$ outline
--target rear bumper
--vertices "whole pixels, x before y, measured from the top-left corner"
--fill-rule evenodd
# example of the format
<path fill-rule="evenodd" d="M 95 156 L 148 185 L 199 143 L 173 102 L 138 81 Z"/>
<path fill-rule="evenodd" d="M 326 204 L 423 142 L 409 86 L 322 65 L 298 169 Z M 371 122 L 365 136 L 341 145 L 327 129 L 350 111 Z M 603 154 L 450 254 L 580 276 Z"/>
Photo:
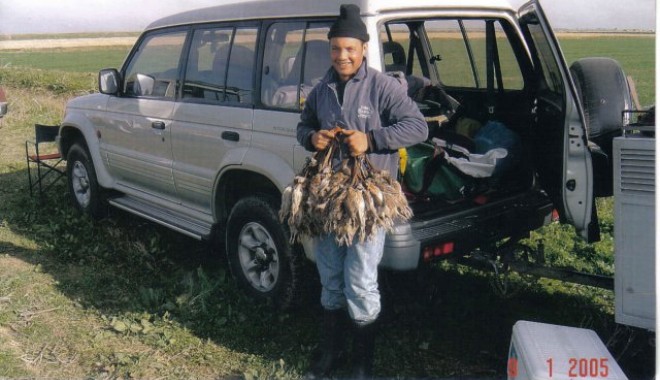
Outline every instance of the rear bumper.
<path fill-rule="evenodd" d="M 380 265 L 381 268 L 403 271 L 417 269 L 422 261 L 422 252 L 425 247 L 449 241 L 454 242 L 454 254 L 462 254 L 487 243 L 534 230 L 550 222 L 553 207 L 548 197 L 537 191 L 530 191 L 520 194 L 504 198 L 479 206 L 469 207 L 464 211 L 435 215 L 423 218 L 414 218 L 411 222 L 397 225 L 394 231 L 388 235 L 386 239 L 383 258 Z"/>

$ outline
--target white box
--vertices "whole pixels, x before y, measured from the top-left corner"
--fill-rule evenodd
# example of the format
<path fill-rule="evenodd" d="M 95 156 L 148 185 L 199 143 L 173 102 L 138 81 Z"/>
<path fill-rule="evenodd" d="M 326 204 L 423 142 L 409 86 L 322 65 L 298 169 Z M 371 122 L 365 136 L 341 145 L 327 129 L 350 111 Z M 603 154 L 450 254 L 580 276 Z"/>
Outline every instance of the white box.
<path fill-rule="evenodd" d="M 519 321 L 514 324 L 507 366 L 507 375 L 509 380 L 566 380 L 573 379 L 577 380 L 628 379 L 595 332 L 588 329 L 570 327 L 526 321 Z"/>
<path fill-rule="evenodd" d="M 656 254 L 655 239 L 655 138 L 630 136 L 615 138 L 613 142 L 614 164 L 614 208 L 615 272 L 614 276 L 615 310 L 615 322 L 655 331 L 655 316 L 656 301 L 655 282 L 656 278 L 655 267 Z"/>

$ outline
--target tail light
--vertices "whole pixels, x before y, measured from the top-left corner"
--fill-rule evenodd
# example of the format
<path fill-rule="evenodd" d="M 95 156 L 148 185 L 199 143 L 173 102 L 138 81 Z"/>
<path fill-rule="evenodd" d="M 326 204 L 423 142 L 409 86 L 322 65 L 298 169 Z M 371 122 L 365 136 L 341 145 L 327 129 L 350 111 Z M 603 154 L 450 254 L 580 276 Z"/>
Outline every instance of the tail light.
<path fill-rule="evenodd" d="M 443 242 L 438 244 L 425 247 L 422 252 L 424 261 L 429 261 L 435 257 L 440 257 L 448 255 L 454 252 L 455 245 L 453 241 L 449 242 Z"/>
<path fill-rule="evenodd" d="M 554 222 L 558 222 L 560 220 L 559 213 L 557 209 L 553 209 L 552 212 L 551 217 L 551 221 Z"/>

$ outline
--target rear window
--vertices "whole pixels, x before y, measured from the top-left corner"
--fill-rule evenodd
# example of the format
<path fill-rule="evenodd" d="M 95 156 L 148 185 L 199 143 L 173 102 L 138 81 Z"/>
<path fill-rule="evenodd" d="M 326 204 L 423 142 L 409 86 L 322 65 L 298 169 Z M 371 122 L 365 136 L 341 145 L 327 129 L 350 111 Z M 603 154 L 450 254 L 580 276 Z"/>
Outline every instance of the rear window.
<path fill-rule="evenodd" d="M 329 44 L 327 37 L 330 22 L 279 22 L 271 24 L 267 30 L 261 81 L 262 90 L 261 97 L 262 104 L 275 108 L 297 110 L 301 109 L 309 92 L 323 77 L 331 66 Z"/>
<path fill-rule="evenodd" d="M 433 19 L 431 20 L 412 20 L 388 22 L 381 27 L 380 38 L 383 50 L 383 63 L 386 71 L 401 71 L 410 76 L 421 76 L 429 78 L 437 75 L 437 80 L 444 85 L 450 87 L 485 89 L 487 85 L 487 24 L 492 23 L 494 34 L 494 43 L 492 47 L 494 62 L 492 69 L 500 71 L 501 83 L 495 82 L 495 88 L 519 90 L 524 86 L 523 76 L 512 46 L 500 20 L 474 19 Z"/>

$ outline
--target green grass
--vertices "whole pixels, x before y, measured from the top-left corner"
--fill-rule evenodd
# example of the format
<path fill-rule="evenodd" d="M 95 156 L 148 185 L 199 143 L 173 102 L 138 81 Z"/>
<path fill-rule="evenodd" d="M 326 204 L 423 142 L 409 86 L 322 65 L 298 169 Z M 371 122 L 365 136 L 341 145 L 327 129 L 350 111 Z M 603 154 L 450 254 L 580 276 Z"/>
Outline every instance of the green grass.
<path fill-rule="evenodd" d="M 93 48 L 78 48 L 39 50 L 15 51 L 0 51 L 0 67 L 8 68 L 15 67 L 28 67 L 46 70 L 57 70 L 69 72 L 97 72 L 103 68 L 112 67 L 116 68 L 120 67 L 124 59 L 130 50 L 130 47 L 97 47 Z"/>
<path fill-rule="evenodd" d="M 577 59 L 583 57 L 608 57 L 617 60 L 622 66 L 625 73 L 633 78 L 636 84 L 641 104 L 646 107 L 655 103 L 655 57 L 653 53 L 655 49 L 655 39 L 652 35 L 632 36 L 613 36 L 576 38 L 572 37 L 560 38 L 562 50 L 569 65 Z"/>
<path fill-rule="evenodd" d="M 14 88 L 18 91 L 44 91 L 59 96 L 61 101 L 65 101 L 72 96 L 76 96 L 96 91 L 98 84 L 97 74 L 92 72 L 74 73 L 58 70 L 50 70 L 27 68 L 19 68 L 10 67 L 0 70 L 0 84 L 9 88 Z M 17 101 L 13 101 L 12 97 L 16 99 L 13 95 L 8 95 L 8 99 L 12 107 L 20 109 L 25 105 Z M 36 100 L 36 97 L 31 100 Z"/>
<path fill-rule="evenodd" d="M 614 242 L 613 235 L 614 231 L 613 198 L 598 198 L 597 203 L 599 218 L 599 224 L 601 231 L 601 241 L 590 244 L 586 243 L 574 233 L 574 229 L 570 226 L 554 223 L 532 233 L 531 237 L 526 240 L 526 245 L 535 248 L 542 246 L 545 252 L 547 260 L 557 267 L 571 268 L 578 271 L 591 274 L 610 276 L 614 276 Z"/>
<path fill-rule="evenodd" d="M 59 123 L 66 99 L 96 90 L 96 69 L 80 72 L 11 66 L 0 69 L 0 82 L 7 90 L 11 112 L 0 121 L 0 329 L 0 378 L 296 378 L 303 372 L 317 340 L 318 286 L 310 283 L 311 291 L 299 310 L 276 312 L 245 297 L 235 286 L 220 255 L 212 255 L 206 245 L 114 209 L 110 218 L 95 223 L 78 216 L 68 204 L 65 185 L 59 183 L 42 202 L 27 193 L 23 142 L 32 135 L 35 122 Z M 407 378 L 504 376 L 512 324 L 522 319 L 595 329 L 631 379 L 651 376 L 654 351 L 645 343 L 649 335 L 614 324 L 613 292 L 510 273 L 506 275 L 507 292 L 502 294 L 492 274 L 446 263 L 432 267 L 421 289 L 409 274 L 382 276 L 383 316 L 376 361 L 378 376 Z M 554 224 L 534 233 L 527 243 L 535 247 L 542 241 L 551 265 L 570 266 L 592 273 L 612 274 L 612 199 L 598 202 L 604 241 L 589 246 L 576 238 L 572 228 Z M 627 61 L 628 71 L 639 71 L 640 78 L 654 75 L 647 64 L 638 69 L 633 61 Z M 578 46 L 563 49 L 568 57 L 580 56 Z M 96 62 L 97 67 L 113 66 L 112 59 Z M 587 56 L 590 52 L 585 41 L 580 41 Z M 645 63 L 654 51 L 646 51 Z"/>

